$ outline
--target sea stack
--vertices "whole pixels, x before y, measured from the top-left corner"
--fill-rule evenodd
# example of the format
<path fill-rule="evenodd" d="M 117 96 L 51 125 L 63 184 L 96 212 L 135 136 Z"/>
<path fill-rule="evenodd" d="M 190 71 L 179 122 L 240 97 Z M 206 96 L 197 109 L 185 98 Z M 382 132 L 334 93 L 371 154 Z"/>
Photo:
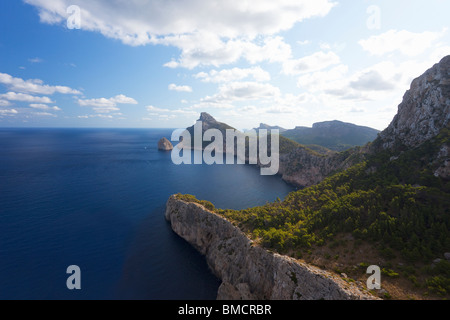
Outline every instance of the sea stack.
<path fill-rule="evenodd" d="M 173 146 L 171 142 L 166 138 L 164 136 L 158 143 L 158 150 L 163 151 L 169 151 L 173 150 Z"/>

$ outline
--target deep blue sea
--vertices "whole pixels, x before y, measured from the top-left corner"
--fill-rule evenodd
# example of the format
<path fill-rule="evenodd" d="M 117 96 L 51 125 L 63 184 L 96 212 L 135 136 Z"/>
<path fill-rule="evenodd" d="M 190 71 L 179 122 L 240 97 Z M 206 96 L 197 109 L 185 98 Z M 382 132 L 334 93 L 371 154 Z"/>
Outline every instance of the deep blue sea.
<path fill-rule="evenodd" d="M 247 165 L 173 165 L 170 153 L 157 151 L 157 142 L 163 136 L 170 138 L 172 130 L 152 129 L 0 129 L 0 299 L 95 299 L 207 300 L 215 299 L 219 283 L 207 267 L 205 259 L 174 233 L 164 218 L 165 204 L 169 196 L 175 193 L 187 193 L 213 202 L 217 207 L 239 209 L 263 204 L 278 197 L 283 198 L 294 189 L 276 176 L 261 176 L 258 168 Z M 66 268 L 75 264 L 81 268 L 81 290 L 68 290 Z"/>

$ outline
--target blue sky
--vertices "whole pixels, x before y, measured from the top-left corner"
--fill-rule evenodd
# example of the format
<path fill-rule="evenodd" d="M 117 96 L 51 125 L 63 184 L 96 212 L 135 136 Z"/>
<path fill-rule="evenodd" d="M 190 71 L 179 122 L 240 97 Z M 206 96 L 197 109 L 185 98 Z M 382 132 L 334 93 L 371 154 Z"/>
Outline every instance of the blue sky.
<path fill-rule="evenodd" d="M 191 125 L 204 110 L 222 121 L 241 129 L 254 128 L 261 122 L 285 127 L 310 126 L 316 121 L 339 120 L 382 129 L 388 126 L 397 111 L 397 107 L 411 82 L 443 57 L 450 54 L 449 1 L 441 0 L 420 1 L 288 0 L 277 1 L 261 0 L 202 1 L 198 0 L 137 0 L 133 1 L 79 0 L 4 0 L 0 2 L 0 127 L 144 127 L 181 128 Z"/>

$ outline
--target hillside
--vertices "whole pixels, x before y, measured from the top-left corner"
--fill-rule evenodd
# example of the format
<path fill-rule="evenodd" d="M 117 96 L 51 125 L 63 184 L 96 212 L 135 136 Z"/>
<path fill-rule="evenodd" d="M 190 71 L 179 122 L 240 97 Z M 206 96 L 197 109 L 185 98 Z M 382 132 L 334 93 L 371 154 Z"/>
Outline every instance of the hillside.
<path fill-rule="evenodd" d="M 329 121 L 325 122 L 315 123 L 312 128 L 306 127 L 296 127 L 295 129 L 284 131 L 282 135 L 299 143 L 305 145 L 316 145 L 324 147 L 334 151 L 343 151 L 356 146 L 362 146 L 376 139 L 379 131 L 368 127 L 359 126 L 352 124 L 339 121 Z"/>

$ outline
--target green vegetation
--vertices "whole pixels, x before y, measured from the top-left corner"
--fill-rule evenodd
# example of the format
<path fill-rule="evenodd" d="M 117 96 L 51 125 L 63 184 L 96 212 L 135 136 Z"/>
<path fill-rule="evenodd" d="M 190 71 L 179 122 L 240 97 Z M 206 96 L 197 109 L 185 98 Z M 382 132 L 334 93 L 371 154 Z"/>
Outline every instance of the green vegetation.
<path fill-rule="evenodd" d="M 215 212 L 216 210 L 215 206 L 210 202 L 205 200 L 198 200 L 195 196 L 191 195 L 182 194 L 178 194 L 177 193 L 176 198 L 183 201 L 194 203 L 197 203 L 201 205 L 207 209 L 211 211 Z"/>
<path fill-rule="evenodd" d="M 335 153 L 336 152 L 322 146 L 311 144 L 309 145 L 304 146 L 307 148 L 308 148 L 313 151 L 323 155 L 331 155 Z"/>
<path fill-rule="evenodd" d="M 401 275 L 412 281 L 415 285 L 419 286 L 416 270 L 418 265 L 430 265 L 435 257 L 440 257 L 450 249 L 450 182 L 435 177 L 431 157 L 437 154 L 442 144 L 450 142 L 450 130 L 445 129 L 435 138 L 415 149 L 402 152 L 397 158 L 387 151 L 381 151 L 369 156 L 362 162 L 345 171 L 337 173 L 315 186 L 291 193 L 284 200 L 258 207 L 239 211 L 231 210 L 215 210 L 237 225 L 264 247 L 285 254 L 296 252 L 305 253 L 315 248 L 327 245 L 331 248 L 339 246 L 338 235 L 352 235 L 355 245 L 362 243 L 368 244 L 388 261 L 396 258 L 403 262 L 404 267 L 398 272 L 386 267 L 382 271 L 385 276 L 396 279 Z M 426 275 L 426 281 L 422 285 L 434 293 L 442 295 L 450 294 L 450 263 L 445 261 L 426 272 L 420 271 L 421 275 Z"/>
<path fill-rule="evenodd" d="M 285 131 L 281 133 L 284 136 L 306 146 L 315 145 L 321 146 L 331 150 L 340 152 L 356 146 L 362 146 L 376 139 L 377 137 L 378 131 L 374 129 L 355 125 L 338 121 L 331 121 L 315 124 L 312 128 L 302 127 L 298 127 L 294 129 Z"/>
<path fill-rule="evenodd" d="M 301 145 L 296 142 L 281 135 L 279 137 L 279 150 L 280 154 L 287 154 L 303 146 Z M 270 148 L 270 143 L 269 146 Z"/>

